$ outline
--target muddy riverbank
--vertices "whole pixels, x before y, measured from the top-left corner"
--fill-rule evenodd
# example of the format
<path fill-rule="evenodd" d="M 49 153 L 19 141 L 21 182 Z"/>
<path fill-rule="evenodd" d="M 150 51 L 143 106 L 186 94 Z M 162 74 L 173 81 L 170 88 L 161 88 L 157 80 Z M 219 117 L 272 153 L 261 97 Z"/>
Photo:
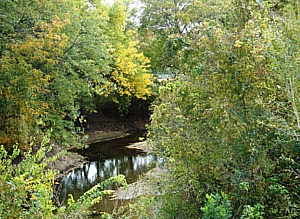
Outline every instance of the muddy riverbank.
<path fill-rule="evenodd" d="M 129 184 L 128 188 L 131 188 L 133 184 L 145 175 L 150 170 L 154 167 L 156 158 L 154 154 L 146 153 L 142 150 L 145 142 L 139 142 L 140 137 L 143 136 L 143 132 L 123 138 L 116 139 L 98 143 L 91 144 L 89 148 L 82 151 L 82 154 L 87 157 L 88 162 L 80 167 L 67 174 L 60 182 L 57 187 L 57 197 L 59 197 L 59 203 L 65 203 L 67 195 L 71 193 L 75 200 L 94 186 L 112 177 L 114 177 L 120 174 L 124 175 L 128 184 Z M 104 197 L 97 205 L 93 206 L 93 211 L 98 212 L 104 212 L 111 213 L 120 206 L 120 201 L 116 205 L 116 200 L 109 197 Z M 117 199 L 120 200 L 125 200 L 124 196 Z M 140 190 L 143 190 L 143 185 L 139 186 Z M 135 192 L 130 197 L 135 197 Z M 126 199 L 131 199 L 127 194 Z M 117 190 L 117 187 L 112 188 Z"/>
<path fill-rule="evenodd" d="M 102 142 L 114 139 L 122 138 L 142 131 L 146 131 L 146 127 L 149 122 L 149 112 L 146 110 L 141 110 L 138 108 L 130 110 L 129 114 L 124 117 L 119 117 L 114 109 L 109 108 L 105 109 L 101 109 L 91 115 L 87 116 L 89 127 L 84 134 L 88 135 L 87 145 L 94 143 Z M 88 160 L 83 156 L 81 155 L 79 151 L 69 151 L 61 156 L 60 155 L 54 163 L 50 165 L 50 168 L 58 172 L 55 178 L 56 180 L 60 180 L 64 176 L 71 171 L 83 165 Z M 51 152 L 47 156 L 51 156 L 59 154 L 63 149 L 57 145 L 54 145 Z"/>
<path fill-rule="evenodd" d="M 146 131 L 146 127 L 149 122 L 149 112 L 146 110 L 131 110 L 129 114 L 123 117 L 116 116 L 117 112 L 113 112 L 113 110 L 109 109 L 104 109 L 99 111 L 88 116 L 89 129 L 85 132 L 88 136 L 87 144 L 110 140 L 113 139 L 122 138 L 135 133 L 143 131 Z"/>

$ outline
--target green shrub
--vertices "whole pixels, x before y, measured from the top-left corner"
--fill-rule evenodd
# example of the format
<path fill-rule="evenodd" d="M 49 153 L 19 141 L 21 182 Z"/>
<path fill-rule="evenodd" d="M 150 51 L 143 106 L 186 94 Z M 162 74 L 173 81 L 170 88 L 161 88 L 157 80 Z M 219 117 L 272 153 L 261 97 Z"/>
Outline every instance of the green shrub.
<path fill-rule="evenodd" d="M 111 178 L 95 186 L 85 193 L 75 202 L 72 196 L 70 196 L 67 206 L 58 207 L 52 202 L 53 194 L 53 189 L 55 172 L 47 168 L 47 163 L 52 162 L 58 157 L 45 158 L 46 154 L 52 148 L 48 146 L 49 137 L 44 139 L 40 148 L 35 154 L 31 150 L 24 154 L 24 159 L 17 165 L 12 162 L 20 155 L 20 150 L 15 146 L 12 154 L 10 156 L 3 146 L 0 147 L 0 186 L 1 190 L 0 197 L 0 217 L 5 218 L 86 218 L 90 213 L 88 209 L 94 204 L 100 201 L 103 195 L 109 194 L 113 192 L 112 190 L 105 190 L 106 187 L 114 183 L 126 185 L 126 181 L 124 176 L 120 175 Z M 30 146 L 32 149 L 33 143 Z"/>
<path fill-rule="evenodd" d="M 252 207 L 248 205 L 244 206 L 244 209 L 243 214 L 241 218 L 242 219 L 261 219 L 265 218 L 263 217 L 264 213 L 263 211 L 264 207 L 261 205 L 259 204 L 255 204 L 257 205 L 254 205 L 254 207 Z"/>
<path fill-rule="evenodd" d="M 215 194 L 208 195 L 207 193 L 206 198 L 207 200 L 204 207 L 200 208 L 203 212 L 203 219 L 227 219 L 231 218 L 230 202 L 226 194 L 222 192 L 220 196 L 220 194 Z"/>

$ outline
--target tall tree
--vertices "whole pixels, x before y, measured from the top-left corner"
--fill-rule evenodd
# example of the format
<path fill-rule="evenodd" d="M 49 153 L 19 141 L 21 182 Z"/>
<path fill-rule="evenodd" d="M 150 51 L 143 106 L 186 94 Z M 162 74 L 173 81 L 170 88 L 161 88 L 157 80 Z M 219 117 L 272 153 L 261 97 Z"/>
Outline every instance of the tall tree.
<path fill-rule="evenodd" d="M 245 8 L 239 1 L 227 7 L 238 11 L 228 18 L 228 11 L 224 11 L 223 19 L 208 19 L 198 27 L 198 39 L 192 47 L 190 59 L 187 63 L 186 76 L 160 89 L 160 96 L 155 106 L 150 129 L 149 140 L 164 161 L 164 165 L 171 171 L 165 183 L 170 190 L 162 201 L 161 218 L 176 217 L 196 218 L 216 218 L 223 200 L 215 199 L 210 208 L 216 214 L 209 217 L 204 217 L 207 203 L 206 196 L 212 202 L 211 194 L 226 192 L 232 205 L 222 212 L 233 211 L 232 218 L 247 218 L 249 206 L 257 216 L 264 214 L 266 218 L 276 218 L 280 217 L 293 218 L 299 217 L 299 201 L 298 197 L 299 181 L 299 146 L 298 111 L 299 103 L 297 102 L 298 90 L 297 76 L 292 68 L 298 71 L 298 44 L 297 31 L 294 27 L 298 22 L 298 8 L 288 4 L 283 10 L 276 13 L 260 6 L 256 1 L 249 1 Z M 229 218 L 225 212 L 221 218 Z M 233 21 L 242 23 L 230 25 Z"/>
<path fill-rule="evenodd" d="M 219 16 L 220 12 L 224 10 L 228 6 L 227 1 L 213 1 L 215 2 L 196 0 L 170 0 L 164 1 L 142 0 L 143 6 L 143 11 L 141 17 L 141 22 L 140 31 L 143 44 L 142 43 L 142 48 L 146 56 L 151 59 L 152 68 L 154 72 L 163 73 L 170 72 L 177 75 L 182 70 L 183 66 L 182 63 L 189 57 L 190 39 L 194 37 L 192 34 L 197 31 L 197 27 L 203 23 L 207 19 Z"/>
<path fill-rule="evenodd" d="M 3 25 L 8 27 L 2 31 L 1 36 L 2 45 L 1 52 L 1 106 L 2 134 L 3 143 L 11 144 L 18 142 L 20 146 L 27 145 L 30 136 L 38 136 L 38 126 L 42 124 L 41 117 L 45 116 L 49 113 L 48 109 L 49 105 L 47 98 L 49 94 L 48 86 L 51 84 L 52 77 L 51 72 L 57 68 L 63 49 L 66 47 L 68 39 L 66 35 L 62 33 L 61 29 L 68 21 L 62 20 L 57 16 L 50 13 L 40 14 L 39 10 L 42 8 L 58 6 L 54 2 L 42 1 L 37 2 L 33 1 L 22 1 L 22 5 L 16 5 L 16 3 L 11 1 L 2 1 L 5 19 Z"/>
<path fill-rule="evenodd" d="M 21 147 L 27 147 L 30 136 L 41 138 L 46 130 L 52 129 L 52 140 L 64 145 L 81 145 L 81 141 L 74 128 L 74 122 L 81 113 L 90 113 L 96 105 L 94 102 L 96 94 L 118 102 L 121 96 L 126 100 L 125 106 L 130 105 L 130 97 L 145 98 L 150 95 L 151 75 L 148 71 L 148 60 L 137 49 L 137 43 L 131 32 L 126 30 L 126 8 L 122 2 L 117 2 L 113 5 L 109 6 L 100 1 L 66 0 L 62 1 L 55 0 L 47 1 L 23 1 L 20 5 L 17 1 L 1 1 L 2 27 L 0 34 L 1 50 L 0 54 L 1 72 L 0 78 L 1 92 L 1 104 L 0 108 L 1 114 L 1 144 L 11 145 L 17 141 Z"/>

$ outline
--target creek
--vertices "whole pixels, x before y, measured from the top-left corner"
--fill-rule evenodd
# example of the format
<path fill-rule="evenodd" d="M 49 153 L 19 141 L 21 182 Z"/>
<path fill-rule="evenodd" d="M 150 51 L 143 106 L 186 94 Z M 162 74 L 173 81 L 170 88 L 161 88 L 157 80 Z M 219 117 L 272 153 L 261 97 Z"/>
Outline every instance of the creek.
<path fill-rule="evenodd" d="M 140 176 L 149 171 L 154 166 L 155 156 L 151 154 L 148 154 L 139 149 L 131 148 L 125 147 L 133 143 L 139 142 L 139 138 L 145 133 L 139 133 L 123 138 L 92 144 L 86 149 L 79 152 L 84 156 L 88 158 L 88 162 L 83 165 L 79 168 L 72 171 L 63 178 L 58 186 L 59 198 L 60 203 L 66 203 L 69 194 L 72 194 L 75 200 L 76 200 L 85 192 L 100 182 L 122 173 L 126 178 L 128 184 L 136 182 Z M 104 197 L 101 202 L 93 207 L 93 211 L 99 212 L 103 211 L 104 212 L 110 213 L 115 209 L 121 205 L 126 205 L 128 201 L 121 202 Z"/>

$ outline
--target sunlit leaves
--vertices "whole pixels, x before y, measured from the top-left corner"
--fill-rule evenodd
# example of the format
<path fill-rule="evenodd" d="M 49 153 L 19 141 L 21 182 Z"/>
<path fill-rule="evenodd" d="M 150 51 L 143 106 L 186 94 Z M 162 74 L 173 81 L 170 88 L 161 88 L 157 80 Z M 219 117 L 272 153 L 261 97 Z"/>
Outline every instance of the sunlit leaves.
<path fill-rule="evenodd" d="M 172 73 L 175 74 L 184 74 L 180 71 L 185 71 L 185 67 L 184 63 L 188 61 L 191 55 L 191 45 L 194 44 L 198 37 L 198 26 L 200 26 L 207 20 L 211 18 L 214 19 L 217 17 L 227 22 L 226 17 L 226 12 L 230 8 L 226 1 L 206 1 L 196 0 L 192 1 L 184 0 L 176 1 L 172 0 L 164 1 L 142 0 L 143 6 L 144 9 L 141 16 L 140 34 L 143 42 L 141 48 L 144 51 L 145 55 L 151 59 L 151 63 L 152 69 L 155 73 L 160 74 Z"/>
<path fill-rule="evenodd" d="M 152 76 L 148 73 L 149 61 L 137 50 L 137 42 L 131 33 L 125 29 L 126 25 L 126 8 L 122 1 L 117 2 L 110 7 L 99 1 L 88 2 L 81 0 L 72 1 L 68 0 L 53 0 L 49 1 L 23 1 L 19 4 L 13 1 L 2 1 L 1 15 L 3 22 L 1 32 L 1 61 L 1 74 L 0 79 L 1 96 L 0 117 L 3 122 L 0 127 L 1 133 L 1 143 L 19 142 L 20 147 L 26 146 L 30 135 L 42 136 L 46 129 L 53 129 L 52 139 L 64 145 L 81 145 L 79 140 L 74 141 L 75 132 L 73 121 L 82 113 L 88 113 L 92 111 L 97 103 L 93 103 L 95 94 L 107 98 L 111 101 L 121 96 L 126 96 L 129 106 L 131 97 L 146 99 L 150 94 L 150 86 L 152 82 Z"/>
<path fill-rule="evenodd" d="M 44 218 L 53 217 L 53 213 L 54 207 L 51 199 L 53 190 L 52 190 L 54 174 L 51 170 L 46 170 L 46 163 L 41 163 L 48 149 L 44 147 L 37 152 L 36 155 L 32 155 L 31 151 L 25 154 L 25 158 L 17 167 L 11 163 L 15 157 L 21 152 L 14 147 L 13 156 L 11 157 L 5 157 L 5 162 L 0 163 L 1 174 L 0 181 L 2 192 L 0 210 L 0 214 L 4 217 L 10 218 L 15 217 L 21 218 L 26 217 L 34 217 L 38 216 Z M 1 157 L 7 153 L 2 146 L 0 150 Z"/>
<path fill-rule="evenodd" d="M 136 42 L 130 41 L 127 48 L 122 45 L 118 48 L 116 48 L 115 55 L 115 64 L 114 62 L 115 67 L 113 70 L 111 78 L 115 81 L 117 85 L 118 95 L 123 96 L 134 96 L 138 98 L 145 99 L 151 94 L 150 91 L 151 91 L 149 86 L 153 83 L 151 80 L 151 75 L 147 69 L 149 64 L 149 60 L 145 57 L 144 57 L 142 53 L 139 53 L 135 47 Z"/>

